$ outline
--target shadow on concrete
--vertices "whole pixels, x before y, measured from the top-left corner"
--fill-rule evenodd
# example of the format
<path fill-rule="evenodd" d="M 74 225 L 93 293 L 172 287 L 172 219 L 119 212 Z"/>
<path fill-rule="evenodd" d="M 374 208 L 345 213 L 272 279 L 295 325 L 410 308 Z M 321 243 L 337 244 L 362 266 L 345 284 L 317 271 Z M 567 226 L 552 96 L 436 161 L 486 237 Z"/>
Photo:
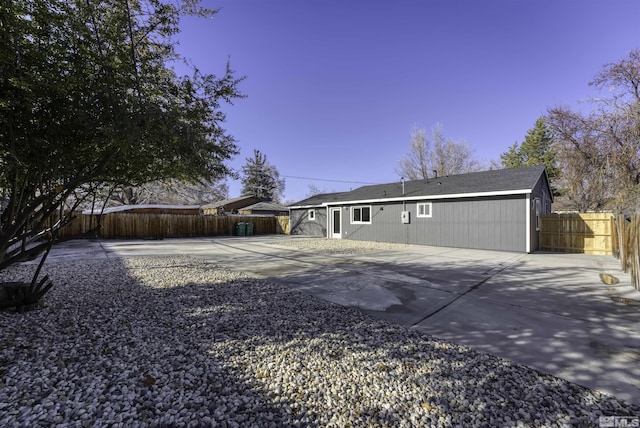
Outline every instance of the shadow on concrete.
<path fill-rule="evenodd" d="M 385 415 L 389 424 L 398 423 L 413 414 L 426 415 L 436 424 L 451 420 L 452 424 L 472 425 L 479 424 L 502 425 L 517 412 L 535 419 L 536 412 L 553 415 L 551 423 L 564 418 L 575 425 L 593 425 L 598 411 L 631 416 L 640 412 L 640 407 L 628 407 L 612 399 L 594 398 L 591 392 L 565 381 L 468 348 L 462 347 L 365 316 L 362 312 L 306 297 L 294 290 L 260 281 L 250 280 L 219 284 L 190 283 L 184 286 L 162 290 L 161 298 L 175 302 L 179 311 L 173 314 L 177 323 L 188 329 L 198 329 L 197 342 L 189 345 L 199 347 L 201 353 L 224 361 L 228 380 L 252 389 L 257 400 L 263 400 L 266 407 L 287 416 L 285 420 L 303 419 L 308 426 L 324 425 L 335 416 L 349 414 L 348 420 L 363 425 L 371 415 Z M 382 386 L 400 397 L 394 402 L 390 394 L 384 399 L 375 400 L 382 395 L 375 390 Z M 408 385 L 413 385 L 421 395 L 402 397 Z M 231 294 L 229 289 L 245 289 Z M 315 400 L 304 400 L 311 395 Z"/>
<path fill-rule="evenodd" d="M 248 389 L 253 401 L 277 417 L 307 417 L 311 426 L 325 415 L 360 404 L 360 416 L 390 410 L 381 403 L 367 404 L 366 392 L 392 375 L 399 391 L 406 385 L 417 385 L 423 393 L 411 404 L 432 415 L 445 415 L 460 424 L 468 425 L 467 416 L 494 426 L 495 414 L 505 416 L 513 406 L 532 412 L 545 408 L 584 424 L 593 426 L 592 416 L 604 408 L 605 415 L 638 415 L 640 407 L 626 406 L 606 397 L 599 404 L 590 392 L 555 377 L 450 343 L 454 342 L 527 364 L 535 368 L 637 403 L 636 362 L 637 319 L 635 313 L 606 297 L 607 286 L 597 283 L 598 266 L 577 267 L 570 258 L 556 258 L 552 268 L 544 257 L 515 255 L 467 254 L 462 257 L 409 253 L 404 251 L 353 255 L 323 255 L 251 245 L 250 249 L 226 247 L 214 254 L 191 246 L 183 250 L 203 260 L 265 277 L 288 287 L 276 289 L 258 281 L 212 284 L 206 281 L 158 290 L 150 289 L 148 298 L 135 300 L 138 310 L 129 310 L 127 292 L 119 296 L 117 304 L 96 307 L 101 320 L 114 316 L 113 331 L 119 331 L 119 322 L 139 326 L 153 321 L 163 326 L 162 337 L 148 337 L 147 344 L 131 344 L 131 350 L 119 358 L 132 365 L 149 348 L 148 358 L 161 373 L 174 373 L 153 355 L 166 355 L 166 361 L 183 353 L 216 376 L 203 379 L 198 385 L 220 384 Z M 330 370 L 341 365 L 362 375 L 353 391 L 341 399 L 329 395 L 340 378 Z M 304 407 L 306 393 L 321 394 L 326 406 Z M 288 366 L 299 365 L 297 378 L 284 378 Z M 473 402 L 473 412 L 455 406 L 465 398 Z M 299 290 L 344 306 L 301 297 Z M 228 293 L 229 287 L 249 286 L 248 293 Z M 402 326 L 373 321 L 363 313 L 398 323 Z M 213 389 L 205 398 L 215 403 L 219 396 Z M 544 403 L 536 401 L 540 391 L 548 392 Z M 164 307 L 171 301 L 169 312 L 159 313 L 157 307 Z M 135 279 L 132 287 L 149 288 Z M 271 363 L 266 372 L 258 361 Z M 93 346 L 90 341 L 80 340 L 82 346 Z M 88 302 L 95 298 L 86 288 Z M 53 325 L 56 329 L 75 326 Z M 433 339 L 424 333 L 448 340 Z M 65 345 L 74 349 L 74 340 Z M 180 253 L 168 247 L 168 253 Z M 159 270 L 173 267 L 160 265 Z"/>
<path fill-rule="evenodd" d="M 280 276 L 278 280 L 294 288 L 333 302 L 360 309 L 373 316 L 404 325 L 453 342 L 496 355 L 616 396 L 640 405 L 640 311 L 637 306 L 618 303 L 610 298 L 617 292 L 615 288 L 599 281 L 600 266 L 573 266 L 569 256 L 565 265 L 557 260 L 548 268 L 544 267 L 549 256 L 528 255 L 496 265 L 479 260 L 430 263 L 428 258 L 418 263 L 363 261 L 356 259 L 351 262 L 341 261 L 290 275 Z"/>

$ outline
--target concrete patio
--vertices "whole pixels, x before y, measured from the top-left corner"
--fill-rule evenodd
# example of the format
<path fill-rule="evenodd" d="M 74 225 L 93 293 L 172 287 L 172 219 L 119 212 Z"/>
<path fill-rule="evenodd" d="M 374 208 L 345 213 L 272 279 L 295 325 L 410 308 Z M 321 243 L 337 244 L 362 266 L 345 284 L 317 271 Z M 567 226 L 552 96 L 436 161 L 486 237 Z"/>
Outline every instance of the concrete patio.
<path fill-rule="evenodd" d="M 357 308 L 374 316 L 514 361 L 640 405 L 640 294 L 631 287 L 628 274 L 624 274 L 614 257 L 539 253 L 529 254 L 421 246 L 403 246 L 358 254 L 329 254 L 319 251 L 300 250 L 282 243 L 300 238 L 279 235 L 225 238 L 202 238 L 149 241 L 72 241 L 56 246 L 49 257 L 49 264 L 71 259 L 152 256 L 184 254 L 282 283 L 301 291 L 338 304 Z M 618 285 L 606 285 L 599 278 L 600 273 L 612 274 L 621 280 Z"/>

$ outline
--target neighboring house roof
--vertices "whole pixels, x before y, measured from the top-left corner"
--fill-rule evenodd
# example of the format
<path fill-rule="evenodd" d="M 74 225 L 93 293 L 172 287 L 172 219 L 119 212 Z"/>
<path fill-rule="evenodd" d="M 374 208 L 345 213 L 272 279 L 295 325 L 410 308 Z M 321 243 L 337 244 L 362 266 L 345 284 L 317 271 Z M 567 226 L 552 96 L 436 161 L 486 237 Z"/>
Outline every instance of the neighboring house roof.
<path fill-rule="evenodd" d="M 301 208 L 342 203 L 380 202 L 398 200 L 455 198 L 464 197 L 499 195 L 522 194 L 529 193 L 535 186 L 542 175 L 546 175 L 546 170 L 543 165 L 499 170 L 493 170 L 418 180 L 407 181 L 403 184 L 399 181 L 393 183 L 363 186 L 352 191 L 315 195 L 311 197 L 290 205 L 290 208 Z"/>
<path fill-rule="evenodd" d="M 151 204 L 137 204 L 135 205 L 124 205 L 106 208 L 103 210 L 98 209 L 94 210 L 83 210 L 81 214 L 87 214 L 99 215 L 102 210 L 102 214 L 106 214 L 118 212 L 135 211 L 157 211 L 166 210 L 170 211 L 183 210 L 200 210 L 200 205 L 173 205 Z"/>
<path fill-rule="evenodd" d="M 210 209 L 222 207 L 232 204 L 238 203 L 239 202 L 248 201 L 248 203 L 252 203 L 256 200 L 260 200 L 261 199 L 255 196 L 251 195 L 249 196 L 241 196 L 239 197 L 226 199 L 208 204 L 202 206 L 203 209 Z"/>
<path fill-rule="evenodd" d="M 243 211 L 247 210 L 256 211 L 288 211 L 288 207 L 279 204 L 267 202 L 258 202 L 258 203 L 242 208 Z"/>
<path fill-rule="evenodd" d="M 352 192 L 340 192 L 338 193 L 333 193 L 317 194 L 310 197 L 301 201 L 295 203 L 289 206 L 289 208 L 309 206 L 319 206 L 323 204 L 332 202 L 336 202 L 340 201 L 342 196 L 350 194 Z"/>

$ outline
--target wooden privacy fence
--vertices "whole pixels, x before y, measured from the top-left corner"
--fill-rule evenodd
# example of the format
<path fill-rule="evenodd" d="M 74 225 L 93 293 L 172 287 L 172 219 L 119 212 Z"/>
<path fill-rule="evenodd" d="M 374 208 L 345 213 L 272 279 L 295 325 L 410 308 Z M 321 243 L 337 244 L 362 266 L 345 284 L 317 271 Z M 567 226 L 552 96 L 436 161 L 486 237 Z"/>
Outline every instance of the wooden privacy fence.
<path fill-rule="evenodd" d="M 286 222 L 286 229 L 282 226 L 285 222 L 273 216 L 224 216 L 202 215 L 161 214 L 149 213 L 111 213 L 102 216 L 99 236 L 106 239 L 119 238 L 128 239 L 143 238 L 155 238 L 153 239 L 180 237 L 211 236 L 228 236 L 236 234 L 236 223 L 253 223 L 253 235 L 286 233 L 288 226 L 288 216 Z M 98 216 L 78 214 L 71 224 L 59 231 L 59 237 L 64 238 L 82 237 L 87 232 L 96 227 Z"/>
<path fill-rule="evenodd" d="M 614 215 L 610 213 L 577 213 L 575 214 L 551 214 L 542 216 L 542 220 L 540 236 L 540 249 L 547 251 L 570 252 L 593 254 L 612 255 L 620 260 L 622 271 L 630 273 L 633 287 L 640 291 L 640 214 L 622 215 Z"/>
<path fill-rule="evenodd" d="M 277 216 L 276 219 L 276 233 L 281 234 L 287 234 L 287 236 L 290 232 L 290 229 L 289 216 Z"/>
<path fill-rule="evenodd" d="M 636 290 L 640 290 L 640 214 L 636 213 L 628 216 L 620 215 L 613 217 L 612 222 L 614 232 L 612 241 L 613 255 L 620 260 L 622 271 L 630 273 L 632 284 Z"/>
<path fill-rule="evenodd" d="M 574 213 L 566 214 L 549 214 L 541 216 L 540 249 L 544 251 L 569 252 L 602 255 L 612 255 L 612 213 Z"/>

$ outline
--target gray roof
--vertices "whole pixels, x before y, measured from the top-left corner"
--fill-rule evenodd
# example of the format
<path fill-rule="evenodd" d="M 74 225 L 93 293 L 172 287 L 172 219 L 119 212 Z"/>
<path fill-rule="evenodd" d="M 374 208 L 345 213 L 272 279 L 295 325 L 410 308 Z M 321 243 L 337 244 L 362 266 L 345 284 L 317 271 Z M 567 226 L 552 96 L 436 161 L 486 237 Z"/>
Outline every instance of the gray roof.
<path fill-rule="evenodd" d="M 260 202 L 240 209 L 242 210 L 265 211 L 288 211 L 288 207 L 279 204 L 267 202 Z"/>
<path fill-rule="evenodd" d="M 410 198 L 463 195 L 483 193 L 506 193 L 533 189 L 542 175 L 547 175 L 544 165 L 498 170 L 493 170 L 432 178 L 425 180 L 414 180 L 405 182 L 403 195 L 403 187 L 400 181 L 393 183 L 363 186 L 349 192 L 318 194 L 290 205 L 293 206 L 315 206 L 340 202 L 350 202 Z"/>
<path fill-rule="evenodd" d="M 317 194 L 303 200 L 290 205 L 291 206 L 318 206 L 324 203 L 336 202 L 350 199 L 342 199 L 341 196 L 350 194 L 352 192 L 338 192 L 340 193 L 335 193 Z"/>
<path fill-rule="evenodd" d="M 247 200 L 255 199 L 256 197 L 252 195 L 248 195 L 250 196 L 243 196 L 232 198 L 226 199 L 219 201 L 207 204 L 202 206 L 202 208 L 212 209 L 213 208 L 223 207 L 223 206 L 236 202 Z"/>

